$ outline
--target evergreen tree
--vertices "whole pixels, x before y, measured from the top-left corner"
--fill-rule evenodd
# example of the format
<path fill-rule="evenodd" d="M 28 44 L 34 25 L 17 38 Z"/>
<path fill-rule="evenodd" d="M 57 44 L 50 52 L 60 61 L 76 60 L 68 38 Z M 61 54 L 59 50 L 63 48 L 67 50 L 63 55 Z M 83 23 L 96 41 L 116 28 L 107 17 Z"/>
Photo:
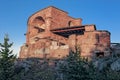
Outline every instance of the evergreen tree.
<path fill-rule="evenodd" d="M 94 80 L 95 76 L 95 69 L 93 65 L 93 64 L 88 62 L 87 59 L 81 58 L 80 54 L 80 50 L 76 48 L 76 52 L 70 51 L 69 55 L 67 56 L 65 60 L 64 59 L 62 63 L 59 63 L 58 68 L 59 66 L 58 70 L 60 74 L 58 75 L 62 75 L 62 76 L 61 80 Z"/>
<path fill-rule="evenodd" d="M 2 43 L 4 44 L 0 43 L 0 80 L 12 80 L 12 77 L 14 73 L 14 64 L 15 56 L 11 53 L 14 51 L 10 50 L 10 49 L 13 44 L 14 43 L 8 43 L 9 40 L 8 35 L 5 35 L 4 39 L 4 43 Z"/>

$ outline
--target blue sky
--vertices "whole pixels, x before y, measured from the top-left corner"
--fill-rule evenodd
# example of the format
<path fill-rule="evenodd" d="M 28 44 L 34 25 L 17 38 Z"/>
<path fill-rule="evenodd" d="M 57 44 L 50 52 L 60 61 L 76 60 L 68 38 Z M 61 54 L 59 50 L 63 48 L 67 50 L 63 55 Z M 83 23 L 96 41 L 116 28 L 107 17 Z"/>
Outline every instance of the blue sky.
<path fill-rule="evenodd" d="M 120 36 L 119 38 L 120 32 L 120 0 L 0 0 L 0 42 L 3 42 L 3 38 L 5 34 L 5 33 L 9 34 L 10 41 L 13 42 L 14 42 L 13 48 L 15 53 L 18 53 L 21 45 L 25 43 L 25 38 L 24 33 L 26 33 L 27 29 L 27 20 L 29 16 L 30 16 L 37 11 L 49 6 L 54 6 L 68 12 L 70 17 L 71 16 L 77 18 L 82 18 L 83 20 L 83 24 L 95 24 L 98 30 L 107 30 L 111 32 L 111 42 L 116 42 L 120 43 Z"/>

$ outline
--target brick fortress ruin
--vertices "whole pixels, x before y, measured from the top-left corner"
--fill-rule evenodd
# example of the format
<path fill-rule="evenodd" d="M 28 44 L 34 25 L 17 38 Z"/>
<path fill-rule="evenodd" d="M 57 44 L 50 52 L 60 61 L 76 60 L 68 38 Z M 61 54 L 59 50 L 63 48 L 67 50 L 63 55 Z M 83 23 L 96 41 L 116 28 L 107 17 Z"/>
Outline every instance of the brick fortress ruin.
<path fill-rule="evenodd" d="M 74 51 L 75 50 L 75 46 L 77 46 L 79 45 L 81 49 L 81 56 L 86 57 L 91 57 L 98 56 L 103 55 L 101 56 L 106 56 L 110 54 L 109 50 L 110 46 L 110 32 L 109 32 L 105 30 L 96 30 L 96 26 L 94 25 L 82 25 L 82 19 L 78 18 L 73 18 L 69 16 L 68 17 L 68 13 L 55 7 L 51 6 L 37 12 L 28 18 L 28 26 L 26 36 L 26 43 L 22 46 L 20 51 L 19 58 L 44 58 L 42 57 L 51 58 L 58 58 L 56 59 L 62 58 L 69 54 L 69 51 L 72 50 Z"/>

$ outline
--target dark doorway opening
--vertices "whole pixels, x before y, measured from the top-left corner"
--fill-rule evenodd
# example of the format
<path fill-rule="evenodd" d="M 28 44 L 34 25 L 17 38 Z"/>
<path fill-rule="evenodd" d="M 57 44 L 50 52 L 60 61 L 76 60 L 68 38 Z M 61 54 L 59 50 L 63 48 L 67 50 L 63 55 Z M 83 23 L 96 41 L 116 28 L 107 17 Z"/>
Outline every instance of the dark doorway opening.
<path fill-rule="evenodd" d="M 97 52 L 96 55 L 96 57 L 104 57 L 104 52 Z"/>

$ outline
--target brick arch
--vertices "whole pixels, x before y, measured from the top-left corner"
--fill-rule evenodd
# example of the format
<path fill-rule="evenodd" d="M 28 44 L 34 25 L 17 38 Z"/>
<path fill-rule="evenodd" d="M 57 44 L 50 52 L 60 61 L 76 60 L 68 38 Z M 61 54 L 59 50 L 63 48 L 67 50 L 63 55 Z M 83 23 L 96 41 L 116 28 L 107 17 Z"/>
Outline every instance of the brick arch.
<path fill-rule="evenodd" d="M 45 21 L 43 17 L 41 16 L 38 16 L 34 17 L 32 20 L 32 17 L 29 25 L 28 24 L 29 30 L 28 29 L 29 34 L 29 37 L 32 37 L 42 32 L 45 32 L 46 27 L 45 26 Z M 38 40 L 36 37 L 35 40 Z"/>
<path fill-rule="evenodd" d="M 42 24 L 45 24 L 45 21 L 42 16 L 37 16 L 36 18 L 35 16 L 35 20 L 34 18 L 32 22 L 35 26 L 35 24 L 38 25 L 38 23 L 40 27 Z"/>
<path fill-rule="evenodd" d="M 43 18 L 44 17 L 39 16 L 34 19 L 43 20 L 41 21 L 45 22 Z"/>

